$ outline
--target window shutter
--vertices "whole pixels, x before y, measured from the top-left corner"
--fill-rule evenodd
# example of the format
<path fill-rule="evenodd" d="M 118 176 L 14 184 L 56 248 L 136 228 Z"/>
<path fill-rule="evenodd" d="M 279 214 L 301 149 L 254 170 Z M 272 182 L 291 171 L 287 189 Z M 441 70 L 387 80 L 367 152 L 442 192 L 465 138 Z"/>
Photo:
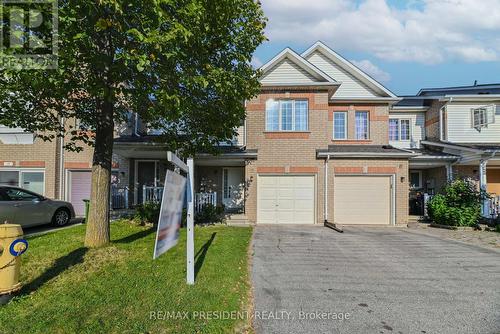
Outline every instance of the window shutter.
<path fill-rule="evenodd" d="M 490 124 L 495 123 L 495 119 L 496 107 L 495 105 L 491 105 L 486 108 L 486 120 L 487 124 Z"/>

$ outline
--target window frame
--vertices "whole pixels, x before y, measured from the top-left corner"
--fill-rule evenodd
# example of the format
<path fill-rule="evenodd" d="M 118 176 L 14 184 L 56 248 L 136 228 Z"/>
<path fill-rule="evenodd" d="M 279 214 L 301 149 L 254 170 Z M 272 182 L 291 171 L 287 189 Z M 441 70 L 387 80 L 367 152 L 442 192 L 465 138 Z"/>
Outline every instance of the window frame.
<path fill-rule="evenodd" d="M 18 174 L 18 180 L 17 185 L 10 185 L 0 184 L 0 186 L 8 186 L 15 187 L 34 193 L 34 192 L 30 190 L 23 187 L 24 183 L 24 180 L 23 173 L 42 173 L 43 177 L 43 185 L 42 192 L 38 195 L 45 196 L 46 188 L 46 176 L 45 169 L 41 168 L 0 168 L 0 172 L 17 172 Z"/>
<path fill-rule="evenodd" d="M 335 111 L 333 113 L 332 128 L 333 126 L 332 132 L 332 136 L 333 140 L 347 140 L 348 138 L 348 112 L 346 111 Z M 339 137 L 338 139 L 336 136 L 336 131 L 335 122 L 336 120 L 334 116 L 342 114 L 344 117 L 344 137 L 342 138 Z"/>
<path fill-rule="evenodd" d="M 421 189 L 423 188 L 423 184 L 422 180 L 423 174 L 421 170 L 410 170 L 409 173 L 409 188 L 412 189 Z M 419 184 L 414 187 L 412 185 L 412 181 L 411 183 L 412 178 L 411 177 L 414 173 L 418 174 L 419 178 Z"/>
<path fill-rule="evenodd" d="M 355 138 L 357 140 L 370 140 L 370 112 L 366 110 L 356 110 L 355 113 L 355 122 L 354 126 Z M 358 127 L 357 116 L 359 114 L 366 114 L 366 125 L 367 123 L 366 130 L 366 138 L 360 138 L 358 131 Z"/>
<path fill-rule="evenodd" d="M 472 128 L 479 130 L 482 128 L 487 128 L 491 124 L 495 123 L 495 120 L 497 113 L 498 106 L 494 104 L 489 104 L 491 105 L 486 105 L 474 108 L 471 108 L 471 114 Z M 476 112 L 482 112 L 479 116 L 479 121 L 480 122 L 476 123 Z"/>
<path fill-rule="evenodd" d="M 265 132 L 309 132 L 309 99 L 302 99 L 269 99 L 266 101 L 265 112 Z M 306 102 L 306 108 L 305 129 L 301 129 L 297 130 L 296 113 L 296 102 Z M 268 121 L 269 117 L 268 116 L 268 103 L 273 103 L 278 102 L 278 124 L 277 129 L 270 128 Z M 282 108 L 283 102 L 287 102 L 291 101 L 292 112 L 291 113 L 291 129 L 283 129 L 283 110 Z"/>
<path fill-rule="evenodd" d="M 398 138 L 396 139 L 391 139 L 390 134 L 391 136 L 390 127 L 390 123 L 389 126 L 389 130 L 388 128 L 389 134 L 389 141 L 400 142 L 410 142 L 412 137 L 412 122 L 411 118 L 389 118 L 389 124 L 391 121 L 396 121 L 397 125 L 397 134 Z M 407 121 L 408 123 L 408 139 L 403 139 L 402 133 L 402 121 Z"/>

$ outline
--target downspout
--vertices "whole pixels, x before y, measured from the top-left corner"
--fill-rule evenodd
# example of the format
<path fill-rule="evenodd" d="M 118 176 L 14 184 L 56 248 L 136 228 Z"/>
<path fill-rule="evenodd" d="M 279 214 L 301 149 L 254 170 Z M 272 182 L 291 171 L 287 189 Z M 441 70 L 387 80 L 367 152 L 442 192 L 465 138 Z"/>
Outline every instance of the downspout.
<path fill-rule="evenodd" d="M 65 199 L 64 192 L 64 158 L 65 132 L 63 131 L 61 138 L 60 136 L 59 145 L 59 197 L 60 201 Z M 64 117 L 61 117 L 61 126 L 64 130 L 65 122 Z"/>
<path fill-rule="evenodd" d="M 330 158 L 329 154 L 326 158 L 324 168 L 324 174 L 325 172 L 324 181 L 324 222 L 327 223 L 328 223 L 328 163 Z"/>
<path fill-rule="evenodd" d="M 324 180 L 325 180 L 324 185 L 324 226 L 332 229 L 340 233 L 343 233 L 342 227 L 337 226 L 335 223 L 332 223 L 328 221 L 328 163 L 330 159 L 330 155 L 328 154 L 327 154 L 324 167 L 324 171 L 325 175 Z"/>

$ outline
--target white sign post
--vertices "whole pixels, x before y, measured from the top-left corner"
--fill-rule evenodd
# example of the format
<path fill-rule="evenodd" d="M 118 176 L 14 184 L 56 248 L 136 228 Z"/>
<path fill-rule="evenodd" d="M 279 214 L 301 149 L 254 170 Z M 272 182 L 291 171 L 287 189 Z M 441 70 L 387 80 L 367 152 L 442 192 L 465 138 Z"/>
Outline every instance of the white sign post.
<path fill-rule="evenodd" d="M 170 170 L 168 170 L 166 174 L 164 188 L 161 205 L 154 250 L 153 259 L 155 259 L 177 244 L 179 235 L 179 231 L 182 219 L 182 209 L 184 200 L 186 185 L 186 178 Z"/>
<path fill-rule="evenodd" d="M 179 168 L 188 174 L 187 187 L 187 260 L 187 284 L 191 285 L 194 284 L 194 191 L 194 162 L 192 158 L 187 158 L 187 164 L 185 163 L 172 152 L 168 151 L 167 156 L 168 161 L 172 163 Z"/>

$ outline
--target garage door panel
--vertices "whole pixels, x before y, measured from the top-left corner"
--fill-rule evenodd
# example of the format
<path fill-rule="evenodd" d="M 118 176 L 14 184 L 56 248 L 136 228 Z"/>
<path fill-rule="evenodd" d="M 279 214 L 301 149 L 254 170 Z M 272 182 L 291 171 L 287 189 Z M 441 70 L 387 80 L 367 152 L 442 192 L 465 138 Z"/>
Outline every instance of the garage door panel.
<path fill-rule="evenodd" d="M 342 224 L 373 224 L 388 225 L 391 221 L 391 189 L 390 191 L 391 180 L 391 176 L 336 176 L 334 182 L 334 217 L 335 223 Z"/>
<path fill-rule="evenodd" d="M 315 193 L 314 176 L 307 175 L 301 176 L 285 175 L 287 176 L 259 176 L 258 209 L 258 223 L 309 224 L 314 224 L 314 205 Z"/>
<path fill-rule="evenodd" d="M 69 200 L 72 204 L 74 208 L 76 216 L 83 216 L 85 211 L 84 199 L 90 199 L 91 185 L 91 171 L 69 171 Z"/>

